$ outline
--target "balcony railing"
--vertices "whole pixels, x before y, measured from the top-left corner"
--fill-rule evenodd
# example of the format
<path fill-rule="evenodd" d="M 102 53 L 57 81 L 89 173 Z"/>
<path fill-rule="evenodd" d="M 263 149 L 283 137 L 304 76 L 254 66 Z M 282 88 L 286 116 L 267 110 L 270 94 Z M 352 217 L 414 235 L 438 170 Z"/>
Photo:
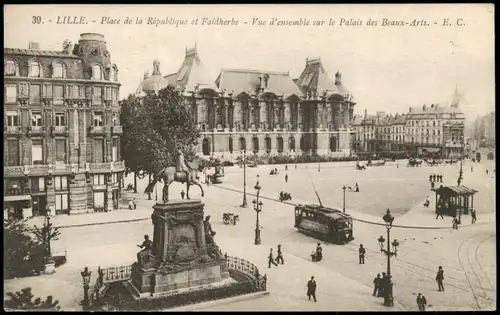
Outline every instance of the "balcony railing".
<path fill-rule="evenodd" d="M 28 129 L 28 134 L 31 135 L 45 135 L 46 131 L 46 127 L 44 126 L 29 126 Z"/>
<path fill-rule="evenodd" d="M 67 126 L 52 126 L 52 134 L 57 135 L 67 135 L 69 131 Z"/>
<path fill-rule="evenodd" d="M 112 134 L 121 135 L 123 132 L 123 128 L 124 127 L 120 126 L 114 125 L 116 126 L 112 126 Z"/>
<path fill-rule="evenodd" d="M 4 196 L 16 196 L 29 195 L 31 194 L 31 190 L 28 188 L 15 188 L 5 189 L 4 187 Z"/>
<path fill-rule="evenodd" d="M 93 126 L 89 127 L 89 134 L 94 135 L 102 135 L 106 134 L 106 127 L 102 126 Z"/>
<path fill-rule="evenodd" d="M 24 129 L 20 126 L 5 126 L 4 129 L 4 133 L 8 135 L 18 135 L 22 133 L 22 129 Z"/>

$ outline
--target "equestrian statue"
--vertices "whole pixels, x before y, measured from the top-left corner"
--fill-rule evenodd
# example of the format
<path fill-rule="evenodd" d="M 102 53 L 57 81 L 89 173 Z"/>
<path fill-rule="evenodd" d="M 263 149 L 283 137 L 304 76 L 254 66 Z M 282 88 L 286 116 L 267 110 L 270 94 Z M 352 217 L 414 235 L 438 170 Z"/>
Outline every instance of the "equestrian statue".
<path fill-rule="evenodd" d="M 162 169 L 154 175 L 153 179 L 148 185 L 145 190 L 145 194 L 152 193 L 157 182 L 162 180 L 164 184 L 162 198 L 163 202 L 166 203 L 169 201 L 168 190 L 169 185 L 174 181 L 182 183 L 186 183 L 187 187 L 186 192 L 186 198 L 190 200 L 189 193 L 189 189 L 191 185 L 197 185 L 201 190 L 201 196 L 204 197 L 204 192 L 202 187 L 200 183 L 198 182 L 197 171 L 188 164 L 185 161 L 183 153 L 179 149 L 177 152 L 177 159 L 175 167 L 166 167 Z"/>

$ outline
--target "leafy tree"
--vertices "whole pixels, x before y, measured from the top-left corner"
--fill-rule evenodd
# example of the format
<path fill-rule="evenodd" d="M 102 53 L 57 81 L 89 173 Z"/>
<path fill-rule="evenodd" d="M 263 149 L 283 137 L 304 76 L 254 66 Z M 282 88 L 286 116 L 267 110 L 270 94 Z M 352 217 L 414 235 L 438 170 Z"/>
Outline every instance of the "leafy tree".
<path fill-rule="evenodd" d="M 44 309 L 59 310 L 61 306 L 58 306 L 59 300 L 54 300 L 52 296 L 49 296 L 44 300 L 38 297 L 39 298 L 34 299 L 31 288 L 28 287 L 14 293 L 10 292 L 6 293 L 8 299 L 4 300 L 4 307 L 7 309 L 32 310 L 35 309 Z"/>
<path fill-rule="evenodd" d="M 24 277 L 40 271 L 44 269 L 44 254 L 45 250 L 43 245 L 38 242 L 31 237 L 30 232 L 24 221 L 12 220 L 4 220 L 4 279 L 15 277 Z"/>
<path fill-rule="evenodd" d="M 194 157 L 195 153 L 194 146 L 198 140 L 199 134 L 194 120 L 184 103 L 183 97 L 180 91 L 171 85 L 155 94 L 149 94 L 139 101 L 135 96 L 130 96 L 123 102 L 122 107 L 124 130 L 124 136 L 123 140 L 125 161 L 127 168 L 137 173 L 154 174 L 162 168 L 168 166 L 175 165 L 175 153 L 179 148 L 188 160 Z"/>

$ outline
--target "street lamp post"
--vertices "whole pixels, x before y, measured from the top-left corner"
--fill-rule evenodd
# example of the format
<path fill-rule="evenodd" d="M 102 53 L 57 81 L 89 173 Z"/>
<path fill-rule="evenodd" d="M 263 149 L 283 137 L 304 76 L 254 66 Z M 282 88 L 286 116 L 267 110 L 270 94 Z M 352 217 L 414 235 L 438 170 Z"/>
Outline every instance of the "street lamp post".
<path fill-rule="evenodd" d="M 343 188 L 343 213 L 345 213 L 345 207 L 346 201 L 345 203 L 346 190 L 346 186 L 343 186 L 342 190 Z"/>
<path fill-rule="evenodd" d="M 387 232 L 387 247 L 388 248 L 384 249 L 384 244 L 386 240 L 381 235 L 378 240 L 382 254 L 383 252 L 387 257 L 387 282 L 383 284 L 385 285 L 384 292 L 385 293 L 384 300 L 384 305 L 391 308 L 394 304 L 393 291 L 393 285 L 390 266 L 390 258 L 393 256 L 397 256 L 397 248 L 400 244 L 396 238 L 392 243 L 395 251 L 391 251 L 390 242 L 390 232 L 394 218 L 391 214 L 389 209 L 387 209 L 387 213 L 383 217 L 383 218 Z"/>
<path fill-rule="evenodd" d="M 460 185 L 463 180 L 463 160 L 464 146 L 464 142 L 463 135 L 461 139 L 462 151 L 462 157 L 460 159 L 460 165 L 459 176 L 457 180 L 457 185 L 460 186 Z"/>
<path fill-rule="evenodd" d="M 88 267 L 85 267 L 81 274 L 83 282 L 84 297 L 82 303 L 84 310 L 88 309 L 89 305 L 89 297 L 88 293 L 91 276 L 91 274 L 92 272 L 88 270 Z"/>
<path fill-rule="evenodd" d="M 261 243 L 260 233 L 259 214 L 262 210 L 263 205 L 262 201 L 259 201 L 259 196 L 261 188 L 259 181 L 259 175 L 257 175 L 257 182 L 255 186 L 254 187 L 257 193 L 256 194 L 256 198 L 252 202 L 254 206 L 254 210 L 256 211 L 256 220 L 255 237 L 254 244 L 256 245 L 260 245 Z"/>
<path fill-rule="evenodd" d="M 244 149 L 241 154 L 242 158 L 243 167 L 244 171 L 243 188 L 243 201 L 241 207 L 245 208 L 247 207 L 246 188 L 246 149 Z"/>

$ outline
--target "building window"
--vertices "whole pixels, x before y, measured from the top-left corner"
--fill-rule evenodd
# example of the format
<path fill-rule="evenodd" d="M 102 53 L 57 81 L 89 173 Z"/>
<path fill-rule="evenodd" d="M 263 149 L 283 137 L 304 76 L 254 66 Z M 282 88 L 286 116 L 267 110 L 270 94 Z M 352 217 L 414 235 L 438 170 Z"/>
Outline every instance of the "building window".
<path fill-rule="evenodd" d="M 105 154 L 104 147 L 104 140 L 102 139 L 94 139 L 94 145 L 93 149 L 94 155 L 94 162 L 96 163 L 100 163 L 104 162 L 104 152 Z"/>
<path fill-rule="evenodd" d="M 31 188 L 32 192 L 45 192 L 45 178 L 43 177 L 34 177 L 36 178 L 31 178 Z"/>
<path fill-rule="evenodd" d="M 440 130 L 437 131 L 438 137 L 440 134 Z"/>
<path fill-rule="evenodd" d="M 9 103 L 16 103 L 17 101 L 17 86 L 14 84 L 7 84 L 6 87 L 6 102 Z"/>
<path fill-rule="evenodd" d="M 48 84 L 44 84 L 42 93 L 43 95 L 43 97 L 50 98 L 52 98 L 53 92 L 52 88 L 53 89 L 52 85 Z"/>
<path fill-rule="evenodd" d="M 61 85 L 55 85 L 54 88 L 54 104 L 57 105 L 63 104 L 64 94 L 64 87 Z"/>
<path fill-rule="evenodd" d="M 7 126 L 19 126 L 19 113 L 16 111 L 7 111 Z"/>
<path fill-rule="evenodd" d="M 102 87 L 95 86 L 93 89 L 93 103 L 96 104 L 101 104 L 102 98 Z"/>
<path fill-rule="evenodd" d="M 4 74 L 8 76 L 15 76 L 17 71 L 17 65 L 15 61 L 13 60 L 7 60 L 5 64 Z"/>
<path fill-rule="evenodd" d="M 67 191 L 68 189 L 68 185 L 67 176 L 54 176 L 54 185 L 55 191 Z"/>
<path fill-rule="evenodd" d="M 56 139 L 55 141 L 56 147 L 55 145 L 56 164 L 65 164 L 66 162 L 66 139 Z"/>
<path fill-rule="evenodd" d="M 57 62 L 53 64 L 53 72 L 52 77 L 55 78 L 64 78 L 64 66 L 61 62 Z"/>
<path fill-rule="evenodd" d="M 105 185 L 105 175 L 103 174 L 94 174 L 93 177 L 93 185 L 96 186 Z"/>
<path fill-rule="evenodd" d="M 43 126 L 42 117 L 42 116 L 41 112 L 32 112 L 32 123 L 31 125 L 36 127 L 37 126 Z"/>
<path fill-rule="evenodd" d="M 113 93 L 113 100 L 118 100 L 119 96 L 119 90 L 118 88 L 114 88 L 112 89 Z"/>
<path fill-rule="evenodd" d="M 109 81 L 115 81 L 115 70 L 112 66 L 109 71 Z"/>
<path fill-rule="evenodd" d="M 39 77 L 41 76 L 40 65 L 38 62 L 34 61 L 29 64 L 29 77 Z"/>
<path fill-rule="evenodd" d="M 111 91 L 111 87 L 106 87 L 105 90 L 105 99 L 107 100 L 111 100 L 112 98 Z"/>
<path fill-rule="evenodd" d="M 67 212 L 69 209 L 69 194 L 67 193 L 63 193 L 59 194 L 56 194 L 55 197 L 55 208 L 57 214 L 57 211 L 62 212 Z"/>
<path fill-rule="evenodd" d="M 113 126 L 117 126 L 118 125 L 117 121 L 117 117 L 115 113 L 113 113 L 112 116 L 112 124 Z"/>
<path fill-rule="evenodd" d="M 118 173 L 112 173 L 112 183 L 114 184 L 118 183 L 119 179 Z"/>
<path fill-rule="evenodd" d="M 65 114 L 63 113 L 56 113 L 55 116 L 55 126 L 65 126 Z"/>
<path fill-rule="evenodd" d="M 112 150 L 112 160 L 113 162 L 117 162 L 118 160 L 118 139 L 113 139 Z"/>
<path fill-rule="evenodd" d="M 94 192 L 94 208 L 99 210 L 104 209 L 105 199 L 105 193 L 103 192 Z"/>
<path fill-rule="evenodd" d="M 20 164 L 19 147 L 19 140 L 15 139 L 8 139 L 7 141 L 6 139 L 7 145 L 7 159 L 6 157 L 7 166 L 16 166 Z"/>
<path fill-rule="evenodd" d="M 35 164 L 43 164 L 43 141 L 41 140 L 32 140 L 32 149 L 31 147 L 32 155 L 32 163 Z"/>
<path fill-rule="evenodd" d="M 40 102 L 40 94 L 41 90 L 40 89 L 40 85 L 36 84 L 31 84 L 30 89 L 30 103 L 34 103 L 36 104 Z"/>
<path fill-rule="evenodd" d="M 102 80 L 102 67 L 99 65 L 94 65 L 92 69 L 92 78 L 95 80 Z"/>
<path fill-rule="evenodd" d="M 94 114 L 93 123 L 94 126 L 99 127 L 103 126 L 103 113 L 99 112 L 95 112 Z"/>
<path fill-rule="evenodd" d="M 79 97 L 80 98 L 85 98 L 85 86 L 80 85 L 79 87 L 78 85 Z"/>

